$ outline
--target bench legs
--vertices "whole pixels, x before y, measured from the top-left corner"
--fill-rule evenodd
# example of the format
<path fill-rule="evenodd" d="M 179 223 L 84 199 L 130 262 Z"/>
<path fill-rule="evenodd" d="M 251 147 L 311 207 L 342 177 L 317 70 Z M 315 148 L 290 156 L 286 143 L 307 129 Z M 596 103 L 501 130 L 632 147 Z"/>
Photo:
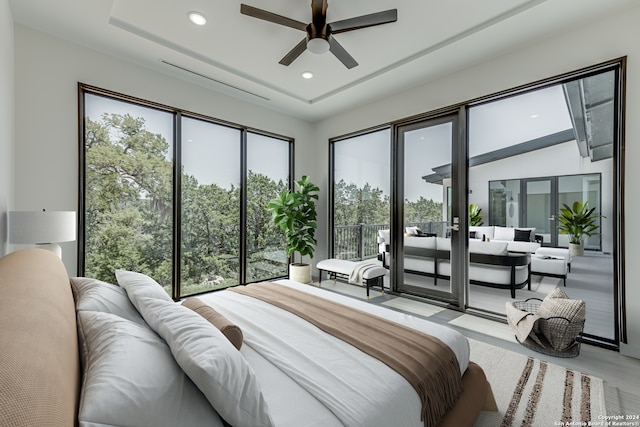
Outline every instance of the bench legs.
<path fill-rule="evenodd" d="M 364 279 L 366 290 L 367 301 L 370 299 L 369 292 L 370 287 L 375 286 L 379 286 L 383 295 L 384 293 L 384 276 L 381 276 L 369 279 Z M 335 284 L 338 273 L 327 271 L 327 276 L 329 279 L 333 278 Z M 319 273 L 319 280 L 318 287 L 321 287 L 321 284 L 324 270 L 318 269 Z"/>
<path fill-rule="evenodd" d="M 370 298 L 369 294 L 369 290 L 371 286 L 380 286 L 382 295 L 384 295 L 384 276 L 380 276 L 375 278 L 369 279 L 365 279 L 366 293 L 366 297 L 368 302 Z"/>

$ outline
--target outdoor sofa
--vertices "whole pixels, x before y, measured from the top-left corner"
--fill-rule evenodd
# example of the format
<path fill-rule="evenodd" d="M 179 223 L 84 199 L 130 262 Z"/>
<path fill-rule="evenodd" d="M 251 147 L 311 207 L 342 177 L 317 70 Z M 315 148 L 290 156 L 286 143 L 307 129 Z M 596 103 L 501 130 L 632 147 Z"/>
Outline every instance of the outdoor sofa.
<path fill-rule="evenodd" d="M 470 283 L 485 286 L 510 289 L 511 298 L 515 298 L 515 290 L 530 284 L 531 272 L 531 253 L 516 253 L 508 251 L 509 242 L 470 240 L 469 245 L 470 260 L 469 273 Z M 451 243 L 449 238 L 428 236 L 404 235 L 404 272 L 435 278 L 433 284 L 437 286 L 438 279 L 449 280 L 451 275 L 450 256 Z M 388 230 L 380 230 L 379 235 L 379 244 L 380 257 L 385 267 L 389 268 L 391 262 L 389 237 Z"/>

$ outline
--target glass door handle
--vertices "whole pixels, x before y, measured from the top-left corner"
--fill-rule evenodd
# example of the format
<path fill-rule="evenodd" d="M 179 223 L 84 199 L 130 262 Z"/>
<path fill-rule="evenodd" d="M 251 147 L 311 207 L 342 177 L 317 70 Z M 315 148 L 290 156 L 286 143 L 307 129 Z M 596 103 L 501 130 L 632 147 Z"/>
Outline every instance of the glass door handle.
<path fill-rule="evenodd" d="M 551 215 L 550 219 L 549 217 L 548 220 L 553 221 L 555 221 L 556 220 L 555 215 Z"/>

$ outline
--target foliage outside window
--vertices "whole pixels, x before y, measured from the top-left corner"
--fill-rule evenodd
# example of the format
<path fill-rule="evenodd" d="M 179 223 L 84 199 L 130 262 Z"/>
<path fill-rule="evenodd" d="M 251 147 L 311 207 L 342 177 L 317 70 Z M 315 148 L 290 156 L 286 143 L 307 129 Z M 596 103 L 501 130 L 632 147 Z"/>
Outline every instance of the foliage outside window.
<path fill-rule="evenodd" d="M 378 247 L 377 239 L 379 230 L 390 229 L 390 132 L 388 128 L 377 131 L 363 134 L 339 140 L 333 141 L 333 161 L 334 165 L 333 184 L 333 257 L 353 260 L 377 257 Z M 429 223 L 442 222 L 443 203 L 420 196 L 417 200 L 405 200 L 405 210 L 406 226 L 417 225 L 429 230 Z"/>
<path fill-rule="evenodd" d="M 249 132 L 245 130 L 189 118 L 172 111 L 162 111 L 144 106 L 83 92 L 85 101 L 84 134 L 84 275 L 110 282 L 115 282 L 114 271 L 120 269 L 139 271 L 155 279 L 172 295 L 187 295 L 225 287 L 245 282 L 270 279 L 286 275 L 287 259 L 283 233 L 270 224 L 270 215 L 266 208 L 269 200 L 289 185 L 290 141 Z M 174 177 L 174 144 L 181 148 L 181 186 L 177 193 Z M 248 134 L 249 149 L 258 153 L 245 162 L 241 158 L 243 134 Z M 173 126 L 176 118 L 182 121 L 183 136 L 173 141 Z M 180 254 L 174 254 L 174 241 L 178 226 L 181 237 Z M 181 203 L 181 222 L 174 227 L 175 205 Z M 242 243 L 241 235 L 245 237 L 247 260 L 240 259 Z M 200 128 L 188 134 L 189 125 L 195 122 L 204 125 L 205 132 Z M 175 263 L 180 265 L 178 283 L 173 283 Z M 245 224 L 240 223 L 242 206 L 246 209 Z M 179 292 L 173 292 L 172 286 L 180 287 Z M 263 155 L 265 145 L 270 155 Z M 244 169 L 247 178 L 240 179 Z M 240 190 L 246 184 L 246 193 Z M 180 193 L 179 201 L 173 197 Z"/>

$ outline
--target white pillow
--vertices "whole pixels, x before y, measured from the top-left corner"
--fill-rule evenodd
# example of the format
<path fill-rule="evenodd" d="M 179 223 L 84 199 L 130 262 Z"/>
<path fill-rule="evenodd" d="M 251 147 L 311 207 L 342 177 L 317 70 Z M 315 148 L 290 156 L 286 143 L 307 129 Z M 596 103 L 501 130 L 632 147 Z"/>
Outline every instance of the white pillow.
<path fill-rule="evenodd" d="M 494 226 L 470 226 L 468 231 L 476 231 L 476 239 L 478 239 L 482 240 L 484 234 L 485 239 L 486 238 L 493 239 L 494 237 Z"/>
<path fill-rule="evenodd" d="M 205 397 L 179 367 L 166 343 L 146 325 L 140 325 L 110 313 L 81 311 L 78 314 L 78 327 L 82 361 L 84 372 L 78 416 L 79 426 L 168 426 L 223 426 L 220 418 Z"/>
<path fill-rule="evenodd" d="M 141 273 L 122 270 L 116 270 L 115 274 L 120 286 L 125 289 L 130 300 L 141 315 L 142 313 L 138 305 L 138 298 L 131 298 L 132 293 L 142 296 L 173 302 L 173 301 L 166 292 L 156 281 Z"/>
<path fill-rule="evenodd" d="M 441 237 L 437 237 L 436 240 L 436 247 L 438 250 L 445 251 L 450 251 L 451 249 L 451 240 L 448 238 Z"/>
<path fill-rule="evenodd" d="M 125 290 L 119 286 L 91 278 L 79 277 L 75 277 L 70 280 L 76 304 L 76 311 L 94 311 L 111 313 L 139 324 L 147 325 L 136 309 L 131 303 Z"/>
<path fill-rule="evenodd" d="M 494 230 L 494 235 L 493 239 L 497 240 L 506 241 L 514 241 L 514 237 L 515 233 L 514 228 L 496 226 Z"/>
<path fill-rule="evenodd" d="M 167 343 L 171 349 L 175 359 L 184 371 L 203 392 L 211 404 L 225 421 L 234 426 L 274 426 L 256 376 L 250 366 L 244 358 L 221 332 L 201 316 L 182 305 L 145 296 L 138 290 L 128 295 L 136 300 L 142 315 L 146 321 Z"/>
<path fill-rule="evenodd" d="M 383 238 L 385 243 L 389 244 L 390 242 L 390 230 L 379 230 L 378 233 L 379 237 L 381 237 Z"/>
<path fill-rule="evenodd" d="M 418 232 L 419 228 L 416 226 L 412 227 L 407 227 L 405 228 L 405 232 L 409 234 L 415 235 L 419 234 Z"/>

